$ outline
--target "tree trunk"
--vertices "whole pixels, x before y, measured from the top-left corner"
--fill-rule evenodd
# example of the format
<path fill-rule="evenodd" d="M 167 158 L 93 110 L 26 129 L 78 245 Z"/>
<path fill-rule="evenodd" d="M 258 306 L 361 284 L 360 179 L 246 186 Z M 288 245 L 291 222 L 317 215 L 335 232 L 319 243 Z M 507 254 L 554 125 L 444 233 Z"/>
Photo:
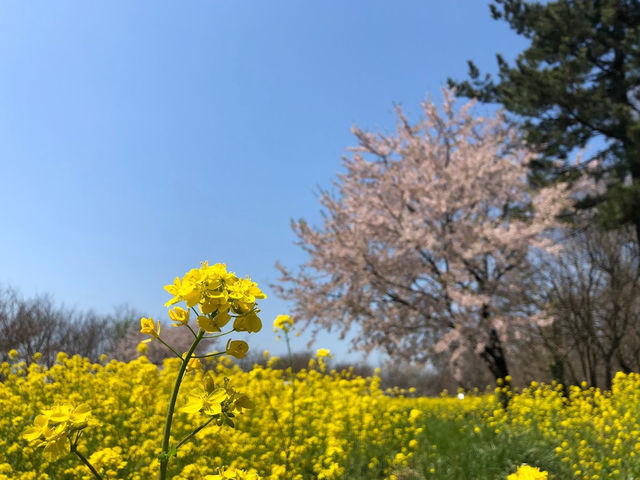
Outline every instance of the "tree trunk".
<path fill-rule="evenodd" d="M 640 154 L 640 146 L 633 144 L 625 144 L 625 149 L 627 153 L 627 160 L 632 181 L 632 187 L 628 193 L 632 198 L 626 199 L 627 206 L 625 205 L 627 211 L 625 213 L 627 217 L 625 220 L 629 221 L 634 225 L 636 234 L 636 240 L 639 245 L 640 243 L 640 211 L 637 210 L 640 208 L 640 200 L 639 196 L 640 186 L 640 158 L 636 157 Z"/>
<path fill-rule="evenodd" d="M 605 358 L 604 365 L 604 386 L 606 390 L 611 390 L 613 376 L 612 361 L 611 354 Z"/>
<path fill-rule="evenodd" d="M 510 381 L 508 368 L 501 341 L 495 328 L 491 327 L 489 334 L 489 338 L 484 348 L 479 356 L 485 361 L 497 384 L 504 382 L 504 389 L 499 390 L 498 397 L 504 409 L 508 406 L 509 400 Z"/>
<path fill-rule="evenodd" d="M 560 356 L 554 355 L 553 360 L 550 366 L 550 371 L 551 379 L 557 381 L 561 386 L 562 384 L 563 394 L 564 397 L 568 397 L 569 392 L 565 376 L 565 360 Z"/>
<path fill-rule="evenodd" d="M 480 354 L 480 357 L 485 361 L 495 380 L 498 381 L 499 379 L 504 381 L 509 374 L 506 360 L 502 346 L 502 344 L 497 331 L 494 326 L 490 326 L 489 337 L 483 350 Z M 488 304 L 484 304 L 482 308 L 482 319 L 487 326 L 490 325 L 490 312 Z"/>
<path fill-rule="evenodd" d="M 628 374 L 632 372 L 632 368 L 629 365 L 624 358 L 622 353 L 618 349 L 617 356 L 618 362 L 620 369 L 624 374 Z"/>
<path fill-rule="evenodd" d="M 495 380 L 501 379 L 504 380 L 509 374 L 508 368 L 501 341 L 495 328 L 491 327 L 489 335 L 489 339 L 483 350 L 480 354 L 480 357 L 485 361 Z"/>

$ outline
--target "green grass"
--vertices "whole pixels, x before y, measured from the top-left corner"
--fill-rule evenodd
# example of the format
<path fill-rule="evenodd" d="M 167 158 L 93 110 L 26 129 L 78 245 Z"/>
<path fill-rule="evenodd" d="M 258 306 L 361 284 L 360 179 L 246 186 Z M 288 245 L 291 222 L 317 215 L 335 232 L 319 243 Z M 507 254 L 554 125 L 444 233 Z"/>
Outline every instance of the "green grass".
<path fill-rule="evenodd" d="M 572 478 L 572 472 L 554 454 L 554 447 L 535 435 L 527 432 L 496 432 L 485 426 L 480 432 L 475 433 L 473 419 L 469 417 L 469 423 L 435 417 L 426 417 L 424 431 L 419 439 L 419 446 L 408 468 L 396 470 L 395 474 L 399 480 L 421 480 L 426 479 L 449 480 L 505 480 L 508 475 L 515 472 L 520 465 L 524 463 L 548 471 L 550 479 L 562 480 Z"/>

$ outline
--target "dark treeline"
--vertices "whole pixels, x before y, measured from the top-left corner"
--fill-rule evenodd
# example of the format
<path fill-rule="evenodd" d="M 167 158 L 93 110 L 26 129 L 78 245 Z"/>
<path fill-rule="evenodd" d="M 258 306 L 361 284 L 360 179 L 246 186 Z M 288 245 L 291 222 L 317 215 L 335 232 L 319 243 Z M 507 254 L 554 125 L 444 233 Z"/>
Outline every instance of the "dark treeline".
<path fill-rule="evenodd" d="M 36 352 L 41 353 L 40 364 L 50 366 L 54 364 L 58 352 L 64 352 L 70 355 L 79 355 L 96 361 L 104 354 L 121 361 L 129 361 L 140 355 L 136 348 L 146 337 L 140 333 L 140 319 L 142 315 L 134 309 L 126 305 L 115 308 L 112 314 L 98 314 L 91 310 L 80 311 L 57 305 L 50 295 L 39 295 L 32 298 L 24 298 L 15 288 L 0 289 L 0 362 L 8 359 L 10 350 L 15 349 L 18 353 L 18 359 L 30 363 Z M 191 333 L 185 329 L 168 328 L 163 330 L 163 338 L 179 351 L 187 351 L 192 341 Z M 151 342 L 147 347 L 145 354 L 152 363 L 159 364 L 170 355 L 169 351 L 158 342 Z M 207 348 L 212 345 L 204 341 L 201 348 Z"/>
<path fill-rule="evenodd" d="M 18 350 L 19 358 L 29 362 L 37 351 L 42 355 L 40 363 L 50 366 L 54 363 L 58 352 L 62 351 L 87 357 L 95 361 L 103 354 L 115 352 L 119 344 L 131 327 L 139 322 L 139 315 L 132 309 L 125 306 L 115 309 L 114 313 L 109 315 L 101 315 L 91 311 L 83 312 L 57 305 L 49 295 L 41 295 L 27 299 L 23 298 L 16 289 L 6 288 L 0 291 L 0 361 L 7 361 L 11 349 Z"/>
<path fill-rule="evenodd" d="M 145 337 L 139 331 L 140 313 L 127 306 L 117 307 L 112 314 L 102 315 L 89 311 L 84 312 L 57 305 L 50 295 L 39 295 L 32 298 L 25 298 L 14 288 L 0 289 L 0 362 L 8 361 L 10 349 L 18 351 L 18 359 L 30 364 L 35 353 L 42 354 L 38 362 L 49 367 L 55 363 L 58 352 L 64 352 L 70 355 L 80 355 L 97 362 L 102 354 L 127 362 L 138 357 L 137 346 Z M 419 366 L 389 362 L 379 370 L 382 388 L 415 388 L 415 394 L 437 395 L 444 389 L 456 388 L 455 382 L 443 372 L 423 369 Z M 374 367 L 364 362 L 353 365 L 338 360 L 329 360 L 329 369 L 341 372 L 349 371 L 351 375 L 367 377 L 374 374 Z M 179 349 L 186 350 L 192 339 L 187 329 L 165 329 L 162 336 Z M 242 368 L 247 371 L 257 365 L 266 366 L 268 359 L 258 352 L 252 351 L 244 358 L 234 360 Z M 145 354 L 153 363 L 159 364 L 171 354 L 157 342 L 151 342 Z M 314 354 L 309 351 L 293 353 L 293 370 L 297 372 L 307 367 Z M 289 368 L 289 359 L 283 356 L 269 363 L 271 368 L 284 369 Z M 205 350 L 213 345 L 207 344 Z"/>

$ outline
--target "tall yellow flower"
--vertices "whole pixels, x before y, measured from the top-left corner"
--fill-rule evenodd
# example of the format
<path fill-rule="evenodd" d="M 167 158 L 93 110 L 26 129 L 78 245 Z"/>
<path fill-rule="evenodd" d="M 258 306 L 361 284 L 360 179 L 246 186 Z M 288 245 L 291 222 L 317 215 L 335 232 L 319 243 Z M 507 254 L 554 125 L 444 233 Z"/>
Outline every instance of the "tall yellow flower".
<path fill-rule="evenodd" d="M 274 332 L 281 330 L 287 333 L 293 325 L 293 320 L 291 316 L 287 315 L 278 315 L 275 319 L 273 324 Z"/>
<path fill-rule="evenodd" d="M 321 348 L 317 350 L 316 355 L 317 358 L 331 357 L 331 354 L 329 349 Z"/>

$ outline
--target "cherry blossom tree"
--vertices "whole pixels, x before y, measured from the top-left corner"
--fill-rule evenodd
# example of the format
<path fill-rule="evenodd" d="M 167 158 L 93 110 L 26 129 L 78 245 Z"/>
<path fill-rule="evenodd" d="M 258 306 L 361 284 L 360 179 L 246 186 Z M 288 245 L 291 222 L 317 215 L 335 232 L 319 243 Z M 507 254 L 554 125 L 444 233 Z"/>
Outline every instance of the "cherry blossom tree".
<path fill-rule="evenodd" d="M 504 308 L 517 288 L 511 274 L 524 264 L 531 249 L 554 250 L 554 243 L 550 234 L 558 225 L 557 216 L 570 204 L 567 189 L 560 184 L 534 192 L 527 185 L 527 165 L 534 155 L 524 147 L 517 131 L 506 125 L 502 114 L 484 118 L 472 116 L 473 101 L 457 109 L 453 90 L 443 90 L 444 100 L 441 112 L 432 100 L 423 102 L 423 118 L 413 125 L 399 107 L 396 133 L 376 134 L 353 128 L 359 143 L 343 161 L 345 171 L 337 176 L 333 192 L 322 191 L 323 225 L 315 228 L 302 220 L 292 222 L 292 227 L 309 259 L 295 273 L 278 263 L 282 275 L 281 284 L 273 286 L 282 298 L 295 301 L 292 314 L 314 326 L 314 330 L 338 328 L 343 336 L 355 325 L 360 326 L 352 346 L 367 351 L 377 347 L 403 359 L 424 361 L 437 352 L 447 352 L 452 365 L 462 369 L 462 358 L 482 359 L 495 379 L 509 375 L 504 345 L 510 325 L 523 319 L 511 318 Z"/>

